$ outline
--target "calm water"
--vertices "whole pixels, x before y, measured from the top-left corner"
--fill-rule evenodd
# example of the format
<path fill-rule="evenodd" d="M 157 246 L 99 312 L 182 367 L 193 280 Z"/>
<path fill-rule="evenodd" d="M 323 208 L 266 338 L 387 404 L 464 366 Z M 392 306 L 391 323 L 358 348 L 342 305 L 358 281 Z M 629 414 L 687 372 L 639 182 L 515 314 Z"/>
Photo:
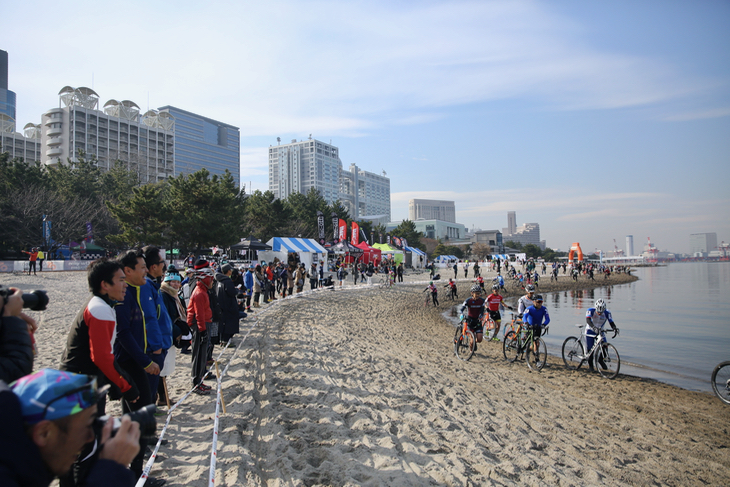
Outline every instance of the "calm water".
<path fill-rule="evenodd" d="M 549 293 L 544 298 L 551 317 L 550 334 L 545 338 L 549 353 L 560 356 L 563 339 L 571 335 L 578 336 L 579 330 L 573 324 L 585 323 L 585 312 L 599 297 L 605 300 L 621 333 L 615 340 L 608 339 L 617 347 L 622 360 L 621 373 L 651 378 L 692 390 L 710 391 L 710 375 L 716 364 L 730 359 L 730 263 L 701 263 L 673 263 L 664 267 L 638 268 L 635 273 L 640 279 L 634 283 L 586 291 Z"/>

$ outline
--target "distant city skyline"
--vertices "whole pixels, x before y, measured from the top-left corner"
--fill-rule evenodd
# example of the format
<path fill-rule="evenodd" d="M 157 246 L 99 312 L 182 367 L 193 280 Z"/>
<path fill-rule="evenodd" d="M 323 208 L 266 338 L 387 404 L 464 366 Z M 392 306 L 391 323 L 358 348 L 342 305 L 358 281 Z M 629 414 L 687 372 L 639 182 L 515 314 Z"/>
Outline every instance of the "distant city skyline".
<path fill-rule="evenodd" d="M 691 234 L 716 232 L 718 243 L 730 241 L 726 182 L 730 175 L 730 2 L 665 2 L 661 0 L 600 2 L 550 2 L 546 0 L 352 3 L 326 0 L 315 4 L 275 0 L 254 5 L 222 0 L 214 10 L 186 0 L 175 3 L 132 0 L 112 15 L 87 0 L 65 4 L 31 1 L 3 4 L 4 27 L 0 48 L 9 54 L 8 89 L 16 93 L 16 127 L 41 123 L 41 114 L 57 104 L 59 85 L 86 86 L 121 99 L 136 100 L 143 110 L 170 104 L 241 128 L 241 182 L 248 190 L 268 190 L 268 149 L 272 139 L 305 139 L 309 135 L 340 148 L 344 168 L 352 164 L 379 174 L 384 169 L 391 181 L 391 220 L 407 219 L 410 199 L 454 200 L 459 224 L 486 229 L 504 228 L 506 211 L 517 211 L 518 223 L 540 222 L 540 237 L 550 247 L 565 250 L 575 241 L 586 251 L 608 250 L 630 234 L 639 250 L 649 236 L 659 249 L 689 254 Z M 190 36 L 189 25 L 196 25 L 195 43 L 179 41 Z M 48 32 L 64 31 L 49 46 Z"/>

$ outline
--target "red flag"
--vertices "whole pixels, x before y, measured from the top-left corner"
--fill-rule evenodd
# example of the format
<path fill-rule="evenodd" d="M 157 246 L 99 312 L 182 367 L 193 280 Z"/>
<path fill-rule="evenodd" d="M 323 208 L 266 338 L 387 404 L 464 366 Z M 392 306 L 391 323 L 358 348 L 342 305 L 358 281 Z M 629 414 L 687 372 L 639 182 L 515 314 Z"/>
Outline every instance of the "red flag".
<path fill-rule="evenodd" d="M 347 225 L 345 220 L 341 219 L 339 219 L 339 241 L 346 240 L 347 236 Z"/>
<path fill-rule="evenodd" d="M 353 246 L 354 246 L 358 245 L 359 241 L 359 232 L 360 228 L 358 224 L 354 221 L 351 224 L 351 242 Z"/>

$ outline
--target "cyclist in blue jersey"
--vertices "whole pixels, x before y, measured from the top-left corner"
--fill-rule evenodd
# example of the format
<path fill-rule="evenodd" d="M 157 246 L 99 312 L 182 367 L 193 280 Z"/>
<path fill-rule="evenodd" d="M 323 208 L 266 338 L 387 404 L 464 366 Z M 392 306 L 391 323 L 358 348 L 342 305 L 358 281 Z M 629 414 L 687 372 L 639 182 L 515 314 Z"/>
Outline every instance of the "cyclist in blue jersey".
<path fill-rule="evenodd" d="M 602 341 L 606 341 L 605 334 L 603 330 L 605 323 L 608 322 L 614 334 L 613 339 L 619 334 L 619 330 L 616 326 L 612 318 L 610 311 L 606 309 L 606 302 L 602 299 L 598 299 L 595 303 L 594 307 L 587 310 L 586 317 L 586 326 L 583 333 L 586 341 L 586 352 L 590 351 L 594 345 L 594 339 L 600 335 Z M 587 359 L 591 372 L 593 369 L 593 362 L 588 356 Z M 605 364 L 598 364 L 600 365 L 605 368 Z"/>
<path fill-rule="evenodd" d="M 547 326 L 550 322 L 550 318 L 546 307 L 543 306 L 543 296 L 538 294 L 533 298 L 533 305 L 528 307 L 523 314 L 523 321 L 533 329 L 533 342 L 535 355 L 538 356 L 538 344 L 536 339 L 541 336 L 543 328 Z"/>

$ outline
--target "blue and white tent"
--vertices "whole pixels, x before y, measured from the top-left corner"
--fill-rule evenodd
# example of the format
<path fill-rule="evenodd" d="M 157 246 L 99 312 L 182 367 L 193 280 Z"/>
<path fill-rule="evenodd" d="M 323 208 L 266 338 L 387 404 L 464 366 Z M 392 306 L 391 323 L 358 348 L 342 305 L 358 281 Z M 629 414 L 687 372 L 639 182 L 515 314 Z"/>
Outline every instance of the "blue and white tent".
<path fill-rule="evenodd" d="M 273 248 L 269 251 L 258 251 L 258 257 L 260 261 L 272 261 L 276 258 L 286 263 L 288 260 L 288 253 L 297 253 L 301 262 L 305 263 L 308 269 L 312 262 L 321 262 L 326 261 L 327 251 L 315 239 L 277 237 L 273 237 L 266 243 Z"/>
<path fill-rule="evenodd" d="M 404 248 L 407 252 L 411 252 L 411 260 L 410 265 L 415 268 L 424 267 L 427 260 L 427 254 L 421 250 L 413 247 L 405 246 Z"/>

